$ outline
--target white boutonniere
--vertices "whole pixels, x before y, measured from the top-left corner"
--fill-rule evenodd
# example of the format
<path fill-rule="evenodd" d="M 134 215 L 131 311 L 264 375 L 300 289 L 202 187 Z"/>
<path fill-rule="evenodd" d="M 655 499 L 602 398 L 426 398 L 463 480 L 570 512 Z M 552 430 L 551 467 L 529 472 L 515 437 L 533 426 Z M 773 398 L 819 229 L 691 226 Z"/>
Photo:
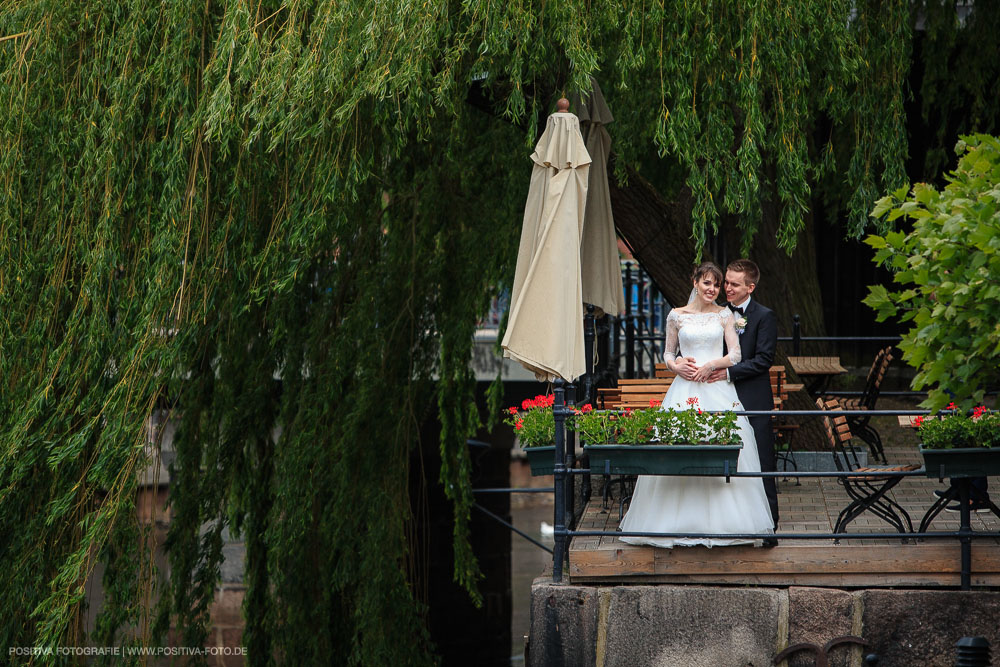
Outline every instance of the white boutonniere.
<path fill-rule="evenodd" d="M 747 320 L 742 316 L 737 316 L 734 323 L 737 333 L 740 334 L 744 333 L 747 324 Z"/>

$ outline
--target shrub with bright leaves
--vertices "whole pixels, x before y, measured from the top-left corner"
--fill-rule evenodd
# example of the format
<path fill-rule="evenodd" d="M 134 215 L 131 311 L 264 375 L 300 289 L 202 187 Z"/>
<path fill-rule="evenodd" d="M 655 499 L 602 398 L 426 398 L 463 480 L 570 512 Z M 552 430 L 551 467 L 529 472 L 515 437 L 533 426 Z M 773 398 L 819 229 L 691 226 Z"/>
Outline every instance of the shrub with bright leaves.
<path fill-rule="evenodd" d="M 973 408 L 971 416 L 957 409 L 956 404 L 952 403 L 946 407 L 951 412 L 927 419 L 919 417 L 915 420 L 921 442 L 925 448 L 938 449 L 993 447 L 1000 447 L 1000 413 L 989 411 L 984 405 Z"/>
<path fill-rule="evenodd" d="M 879 200 L 871 215 L 890 222 L 906 216 L 914 226 L 908 234 L 896 231 L 882 236 L 871 236 L 865 241 L 877 251 L 873 261 L 892 270 L 898 289 L 891 290 L 881 285 L 871 286 L 864 302 L 876 311 L 878 322 L 891 318 L 912 323 L 900 344 L 904 360 L 918 370 L 911 384 L 914 390 L 929 390 L 924 406 L 936 411 L 952 400 L 966 408 L 982 402 L 985 391 L 1000 382 L 1000 180 L 1000 139 L 985 135 L 964 136 L 955 148 L 960 160 L 955 171 L 946 175 L 947 185 L 940 191 L 928 184 L 917 184 L 908 192 L 905 187 Z"/>

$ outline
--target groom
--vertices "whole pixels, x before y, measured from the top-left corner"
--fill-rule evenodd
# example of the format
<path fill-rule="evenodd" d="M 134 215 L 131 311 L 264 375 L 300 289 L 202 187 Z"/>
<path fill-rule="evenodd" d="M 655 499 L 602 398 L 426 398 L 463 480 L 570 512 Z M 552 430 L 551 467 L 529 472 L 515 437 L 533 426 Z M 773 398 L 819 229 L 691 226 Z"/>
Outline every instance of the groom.
<path fill-rule="evenodd" d="M 727 380 L 733 382 L 739 398 L 745 410 L 773 410 L 773 400 L 769 370 L 774 358 L 777 340 L 777 323 L 775 313 L 751 298 L 760 278 L 759 266 L 747 259 L 738 259 L 727 266 L 724 286 L 730 309 L 734 311 L 735 321 L 741 349 L 741 362 L 729 368 L 715 371 L 708 382 Z M 755 435 L 762 472 L 772 472 L 776 470 L 773 432 L 770 416 L 748 417 Z M 772 477 L 762 479 L 776 530 L 778 519 L 778 510 L 776 480 Z"/>

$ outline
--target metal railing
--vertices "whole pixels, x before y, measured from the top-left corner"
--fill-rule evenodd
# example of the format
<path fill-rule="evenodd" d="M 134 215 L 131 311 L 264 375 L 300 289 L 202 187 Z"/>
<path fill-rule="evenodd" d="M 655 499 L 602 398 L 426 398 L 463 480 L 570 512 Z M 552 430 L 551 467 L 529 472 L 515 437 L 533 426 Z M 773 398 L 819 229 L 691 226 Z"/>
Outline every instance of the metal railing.
<path fill-rule="evenodd" d="M 581 530 L 576 530 L 567 523 L 572 521 L 572 512 L 567 512 L 567 495 L 573 475 L 604 474 L 587 468 L 573 468 L 567 454 L 566 420 L 573 412 L 566 402 L 566 384 L 557 379 L 554 390 L 555 400 L 553 408 L 556 424 L 554 456 L 554 514 L 553 583 L 562 582 L 564 564 L 567 559 L 569 542 L 574 537 L 680 537 L 714 539 L 745 539 L 752 540 L 774 538 L 785 540 L 826 539 L 883 540 L 888 536 L 884 533 L 852 533 L 840 532 L 711 534 L 707 533 L 663 533 Z M 961 545 L 960 556 L 960 585 L 963 590 L 971 589 L 971 541 L 976 538 L 1000 538 L 1000 532 L 975 531 L 971 528 L 968 490 L 963 484 L 960 499 L 960 529 L 955 531 L 915 532 L 893 532 L 891 537 L 905 539 L 958 539 Z M 887 471 L 859 472 L 855 471 L 817 472 L 731 472 L 726 477 L 781 477 L 785 478 L 814 477 L 870 477 L 874 478 L 927 476 L 927 471 L 922 469 L 910 471 Z M 930 414 L 928 410 L 837 410 L 837 416 L 918 416 Z M 783 410 L 779 411 L 735 411 L 739 416 L 829 416 L 832 412 L 820 410 Z"/>

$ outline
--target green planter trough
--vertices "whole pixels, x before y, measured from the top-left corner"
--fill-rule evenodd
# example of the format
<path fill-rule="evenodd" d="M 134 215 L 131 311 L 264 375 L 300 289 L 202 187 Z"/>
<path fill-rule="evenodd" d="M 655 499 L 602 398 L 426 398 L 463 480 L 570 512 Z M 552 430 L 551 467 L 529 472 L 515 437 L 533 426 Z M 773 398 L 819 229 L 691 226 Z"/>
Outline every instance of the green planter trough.
<path fill-rule="evenodd" d="M 554 472 L 554 445 L 543 446 L 527 447 L 524 450 L 530 466 L 532 476 L 552 475 Z"/>
<path fill-rule="evenodd" d="M 929 449 L 920 444 L 920 452 L 924 459 L 926 475 L 933 478 L 972 477 L 979 477 L 993 475 L 1000 475 L 1000 448 L 970 448 L 948 449 Z"/>
<path fill-rule="evenodd" d="M 737 472 L 737 461 L 742 445 L 617 445 L 586 445 L 583 450 L 589 455 L 591 474 L 644 475 L 724 475 Z"/>

